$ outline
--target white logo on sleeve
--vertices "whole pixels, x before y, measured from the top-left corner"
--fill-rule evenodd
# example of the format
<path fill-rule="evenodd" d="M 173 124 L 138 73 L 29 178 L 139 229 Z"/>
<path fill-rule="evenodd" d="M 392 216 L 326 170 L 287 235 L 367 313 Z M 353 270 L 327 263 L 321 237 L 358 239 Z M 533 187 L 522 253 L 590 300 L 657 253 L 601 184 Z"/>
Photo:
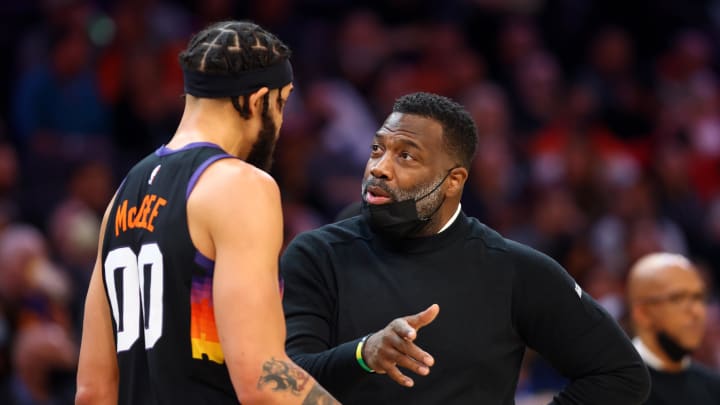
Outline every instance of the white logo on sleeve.
<path fill-rule="evenodd" d="M 148 185 L 151 185 L 153 182 L 155 178 L 161 167 L 161 165 L 157 165 L 152 171 L 148 181 Z"/>
<path fill-rule="evenodd" d="M 574 289 L 578 296 L 578 297 L 582 298 L 582 290 L 580 286 L 576 283 Z"/>

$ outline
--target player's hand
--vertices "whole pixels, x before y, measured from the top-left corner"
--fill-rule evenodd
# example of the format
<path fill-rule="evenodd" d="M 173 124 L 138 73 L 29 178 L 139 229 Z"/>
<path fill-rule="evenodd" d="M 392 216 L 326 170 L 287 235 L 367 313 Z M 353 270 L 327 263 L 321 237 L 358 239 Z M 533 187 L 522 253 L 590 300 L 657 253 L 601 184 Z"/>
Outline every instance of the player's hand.
<path fill-rule="evenodd" d="M 400 385 L 412 387 L 415 382 L 400 371 L 399 367 L 412 371 L 419 375 L 425 376 L 430 372 L 430 368 L 434 363 L 433 357 L 413 343 L 417 336 L 418 330 L 432 322 L 439 313 L 439 307 L 436 303 L 425 310 L 416 314 L 394 319 L 383 329 L 371 335 L 366 341 L 363 347 L 363 358 L 369 367 L 381 374 L 386 374 Z"/>

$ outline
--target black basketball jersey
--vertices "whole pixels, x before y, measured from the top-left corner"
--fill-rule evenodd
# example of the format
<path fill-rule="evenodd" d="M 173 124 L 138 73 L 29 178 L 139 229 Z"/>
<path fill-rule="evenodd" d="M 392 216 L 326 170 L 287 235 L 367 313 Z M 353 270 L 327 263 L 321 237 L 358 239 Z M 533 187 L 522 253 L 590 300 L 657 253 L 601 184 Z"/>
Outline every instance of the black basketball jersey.
<path fill-rule="evenodd" d="M 219 159 L 232 158 L 217 146 L 209 143 L 193 143 L 175 151 L 162 147 L 133 167 L 120 187 L 108 217 L 102 252 L 103 279 L 113 321 L 119 370 L 119 404 L 238 404 L 224 360 L 214 320 L 212 290 L 214 262 L 201 254 L 194 246 L 189 235 L 186 202 L 199 177 L 208 166 Z"/>

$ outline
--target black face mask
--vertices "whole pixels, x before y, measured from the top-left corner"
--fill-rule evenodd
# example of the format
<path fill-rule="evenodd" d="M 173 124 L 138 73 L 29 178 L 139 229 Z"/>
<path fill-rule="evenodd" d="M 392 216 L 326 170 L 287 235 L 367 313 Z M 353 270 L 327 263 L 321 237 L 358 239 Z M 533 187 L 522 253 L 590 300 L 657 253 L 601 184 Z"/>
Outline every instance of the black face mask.
<path fill-rule="evenodd" d="M 452 170 L 451 168 L 443 179 L 430 191 L 424 195 L 416 199 L 409 199 L 401 201 L 378 205 L 368 204 L 363 197 L 363 201 L 361 214 L 370 225 L 373 230 L 377 233 L 392 239 L 400 239 L 409 237 L 418 233 L 427 225 L 433 216 L 444 203 L 444 199 L 432 213 L 423 219 L 419 217 L 417 209 L 417 202 L 427 197 L 437 190 L 444 182 L 447 178 Z"/>
<path fill-rule="evenodd" d="M 672 361 L 677 362 L 681 361 L 684 357 L 691 353 L 691 351 L 678 344 L 674 338 L 670 337 L 667 333 L 661 331 L 656 334 L 658 343 L 662 349 L 668 356 Z"/>

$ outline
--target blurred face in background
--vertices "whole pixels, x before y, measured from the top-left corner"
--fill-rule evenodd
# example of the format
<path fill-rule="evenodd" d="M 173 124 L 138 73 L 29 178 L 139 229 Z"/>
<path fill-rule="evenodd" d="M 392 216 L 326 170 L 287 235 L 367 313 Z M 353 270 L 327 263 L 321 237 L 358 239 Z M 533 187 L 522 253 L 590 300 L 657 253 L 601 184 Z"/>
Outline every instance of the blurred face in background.
<path fill-rule="evenodd" d="M 634 317 L 639 327 L 654 333 L 664 332 L 679 345 L 688 351 L 693 351 L 700 346 L 705 332 L 707 316 L 707 306 L 706 302 L 707 292 L 703 281 L 698 273 L 694 268 L 687 266 L 673 265 L 659 270 L 638 299 Z"/>

